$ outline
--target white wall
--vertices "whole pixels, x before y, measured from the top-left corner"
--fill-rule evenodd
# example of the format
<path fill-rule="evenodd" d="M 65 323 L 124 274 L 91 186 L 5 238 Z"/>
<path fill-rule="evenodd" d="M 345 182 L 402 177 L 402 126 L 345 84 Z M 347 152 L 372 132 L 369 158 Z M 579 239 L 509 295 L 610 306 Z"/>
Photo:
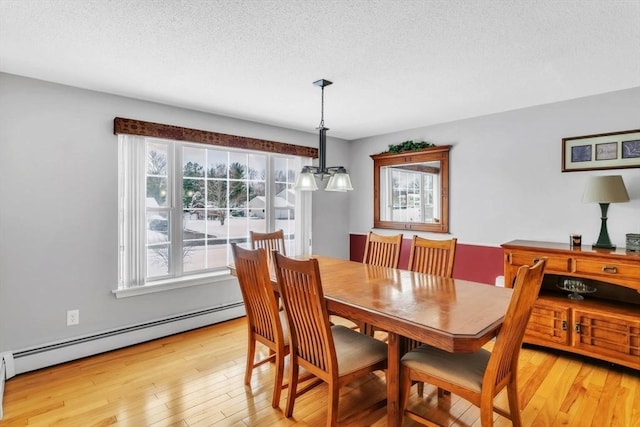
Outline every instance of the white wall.
<path fill-rule="evenodd" d="M 450 156 L 450 232 L 462 242 L 493 246 L 515 239 L 567 242 L 569 233 L 582 233 L 584 244 L 591 244 L 597 240 L 600 227 L 600 207 L 596 204 L 584 204 L 581 200 L 587 178 L 592 175 L 618 174 L 623 176 L 631 201 L 609 206 L 608 227 L 612 243 L 625 247 L 625 233 L 640 233 L 640 168 L 561 173 L 561 138 L 627 130 L 640 129 L 640 87 L 632 89 L 436 125 L 353 141 L 350 145 L 351 175 L 355 190 L 350 198 L 350 233 L 366 233 L 373 225 L 372 191 L 373 163 L 369 155 L 385 151 L 388 145 L 408 140 L 425 140 L 440 145 L 452 145 Z"/>
<path fill-rule="evenodd" d="M 80 336 L 88 335 L 239 301 L 241 297 L 235 280 L 116 300 L 111 291 L 117 287 L 117 139 L 113 134 L 113 119 L 117 116 L 316 147 L 317 135 L 311 122 L 309 133 L 295 131 L 96 92 L 0 73 L 0 351 L 15 351 Z M 348 257 L 348 247 L 342 244 L 348 234 L 347 221 L 335 221 L 334 215 L 319 216 L 314 222 L 314 245 L 319 253 Z M 317 192 L 314 196 L 337 212 L 346 212 L 347 200 L 342 194 Z M 329 161 L 347 151 L 346 142 L 328 138 Z M 80 309 L 80 326 L 66 327 L 66 311 L 70 309 Z M 314 210 L 322 205 L 314 200 Z"/>

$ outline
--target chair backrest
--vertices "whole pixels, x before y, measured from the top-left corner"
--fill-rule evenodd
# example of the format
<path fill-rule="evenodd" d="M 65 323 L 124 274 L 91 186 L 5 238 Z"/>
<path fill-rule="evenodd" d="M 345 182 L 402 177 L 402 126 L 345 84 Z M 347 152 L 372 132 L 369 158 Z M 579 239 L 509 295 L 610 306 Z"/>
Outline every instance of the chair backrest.
<path fill-rule="evenodd" d="M 372 232 L 368 232 L 363 261 L 362 263 L 393 268 L 397 268 L 399 261 L 403 235 L 402 234 L 392 235 L 379 235 Z"/>
<path fill-rule="evenodd" d="M 272 254 L 274 250 L 286 256 L 286 247 L 284 237 L 284 233 L 282 229 L 276 231 L 268 233 L 263 233 L 252 231 L 250 231 L 250 236 L 251 248 L 254 249 L 262 248 L 266 250 L 269 267 L 273 268 L 273 263 Z"/>
<path fill-rule="evenodd" d="M 408 269 L 412 271 L 442 276 L 451 278 L 453 275 L 453 269 L 457 239 L 455 238 L 444 240 L 433 240 L 419 237 L 414 235 L 412 241 L 411 249 L 409 258 Z"/>
<path fill-rule="evenodd" d="M 284 342 L 283 329 L 280 318 L 278 304 L 268 268 L 266 250 L 261 248 L 255 250 L 242 248 L 232 243 L 232 249 L 236 271 L 242 294 L 250 329 L 254 333 L 272 342 Z"/>
<path fill-rule="evenodd" d="M 302 366 L 321 378 L 338 375 L 337 358 L 327 309 L 322 287 L 318 263 L 317 259 L 299 260 L 288 258 L 278 253 L 274 253 L 274 261 L 280 294 L 284 305 L 290 333 L 290 346 L 292 355 L 305 362 Z"/>
<path fill-rule="evenodd" d="M 542 258 L 532 266 L 521 266 L 517 272 L 513 293 L 501 328 L 492 351 L 483 380 L 482 391 L 494 395 L 496 390 L 500 390 L 517 371 L 518 358 L 526 327 L 541 286 L 547 258 Z"/>

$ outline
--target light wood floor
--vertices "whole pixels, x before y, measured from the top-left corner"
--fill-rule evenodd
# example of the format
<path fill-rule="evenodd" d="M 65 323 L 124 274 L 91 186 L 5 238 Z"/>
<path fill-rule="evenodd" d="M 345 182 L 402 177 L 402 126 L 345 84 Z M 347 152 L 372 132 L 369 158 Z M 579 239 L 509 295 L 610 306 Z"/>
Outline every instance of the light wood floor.
<path fill-rule="evenodd" d="M 281 411 L 270 407 L 273 367 L 267 364 L 257 368 L 249 388 L 242 385 L 246 350 L 246 322 L 243 318 L 14 377 L 6 382 L 3 427 L 31 425 L 81 426 L 324 426 L 327 400 L 325 384 L 297 399 L 293 418 L 287 420 Z M 521 353 L 519 378 L 524 426 L 620 426 L 629 427 L 640 426 L 640 372 L 573 356 L 569 357 L 543 350 L 525 347 Z M 418 398 L 413 389 L 410 406 L 423 408 L 438 423 L 449 426 L 479 426 L 477 409 L 453 395 L 437 401 L 433 388 L 425 386 L 425 399 Z M 343 388 L 340 403 L 340 418 L 354 413 L 385 396 L 384 377 L 372 374 L 365 379 Z M 383 408 L 362 421 L 362 425 L 387 426 Z M 511 425 L 507 420 L 496 415 L 496 426 Z M 499 395 L 497 401 L 507 408 L 505 395 Z M 280 406 L 286 405 L 286 389 Z M 412 422 L 406 421 L 404 426 L 414 426 Z"/>

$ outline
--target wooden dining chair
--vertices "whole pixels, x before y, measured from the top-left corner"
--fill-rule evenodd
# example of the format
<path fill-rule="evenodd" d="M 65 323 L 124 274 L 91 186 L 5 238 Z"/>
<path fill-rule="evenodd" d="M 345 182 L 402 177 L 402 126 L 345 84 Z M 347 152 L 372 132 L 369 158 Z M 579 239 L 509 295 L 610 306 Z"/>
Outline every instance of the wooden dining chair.
<path fill-rule="evenodd" d="M 317 259 L 299 260 L 288 258 L 278 253 L 274 253 L 274 258 L 279 289 L 290 329 L 291 353 L 289 364 L 289 385 L 288 398 L 285 413 L 286 417 L 292 416 L 296 398 L 311 388 L 313 384 L 297 391 L 299 370 L 300 366 L 328 385 L 329 396 L 328 403 L 327 426 L 338 426 L 338 411 L 339 389 L 344 385 L 377 370 L 387 370 L 387 344 L 341 325 L 331 325 L 322 286 L 319 268 Z"/>
<path fill-rule="evenodd" d="M 403 235 L 402 234 L 390 235 L 381 235 L 369 232 L 367 236 L 363 260 L 363 263 L 367 264 L 393 268 L 397 268 L 399 261 Z"/>
<path fill-rule="evenodd" d="M 263 233 L 254 231 L 250 231 L 250 236 L 251 248 L 254 249 L 262 248 L 266 250 L 269 266 L 273 272 L 273 264 L 272 253 L 275 250 L 287 256 L 283 229 L 281 229 L 276 231 Z"/>
<path fill-rule="evenodd" d="M 253 368 L 270 361 L 274 361 L 276 370 L 273 389 L 272 404 L 274 408 L 278 407 L 283 386 L 284 360 L 289 351 L 289 336 L 287 324 L 284 312 L 279 310 L 278 304 L 268 268 L 266 251 L 262 248 L 251 250 L 242 248 L 232 243 L 232 250 L 238 279 L 245 307 L 248 327 L 248 349 L 244 381 L 245 385 L 250 385 Z M 270 356 L 256 362 L 255 358 L 256 342 L 263 344 L 270 349 Z"/>
<path fill-rule="evenodd" d="M 517 384 L 517 371 L 519 354 L 526 327 L 541 285 L 546 262 L 546 258 L 542 258 L 531 267 L 522 265 L 517 273 L 513 294 L 492 351 L 481 349 L 473 353 L 451 353 L 431 346 L 423 345 L 406 353 L 401 360 L 401 405 L 404 415 L 421 424 L 431 426 L 435 424 L 407 408 L 411 385 L 416 381 L 429 383 L 459 396 L 480 408 L 480 419 L 482 427 L 493 426 L 493 412 L 509 418 L 515 427 L 521 426 Z M 494 397 L 507 386 L 509 412 L 494 406 Z"/>
<path fill-rule="evenodd" d="M 399 263 L 403 234 L 387 235 L 379 235 L 369 231 L 366 241 L 363 262 L 365 264 L 391 268 L 397 268 Z M 375 330 L 371 325 L 360 323 L 357 327 L 364 333 L 370 336 L 374 336 Z"/>
<path fill-rule="evenodd" d="M 413 235 L 408 264 L 408 270 L 428 274 L 441 276 L 449 278 L 453 278 L 453 270 L 457 239 L 437 240 L 428 239 Z M 411 339 L 408 343 L 408 348 L 417 348 L 422 343 Z M 418 395 L 423 397 L 424 383 L 418 382 Z M 446 391 L 438 389 L 439 397 Z"/>
<path fill-rule="evenodd" d="M 453 270 L 457 239 L 455 238 L 444 240 L 433 240 L 420 237 L 414 235 L 412 241 L 409 258 L 408 269 L 412 271 L 452 278 L 453 274 Z"/>

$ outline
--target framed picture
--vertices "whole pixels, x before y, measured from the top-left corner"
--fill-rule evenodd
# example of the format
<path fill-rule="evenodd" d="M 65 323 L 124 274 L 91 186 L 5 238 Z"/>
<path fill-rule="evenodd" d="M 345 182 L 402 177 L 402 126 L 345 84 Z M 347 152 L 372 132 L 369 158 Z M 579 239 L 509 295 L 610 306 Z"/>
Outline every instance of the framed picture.
<path fill-rule="evenodd" d="M 640 130 L 626 131 L 611 133 L 564 138 L 562 140 L 562 172 L 608 169 L 631 168 L 640 168 Z"/>

